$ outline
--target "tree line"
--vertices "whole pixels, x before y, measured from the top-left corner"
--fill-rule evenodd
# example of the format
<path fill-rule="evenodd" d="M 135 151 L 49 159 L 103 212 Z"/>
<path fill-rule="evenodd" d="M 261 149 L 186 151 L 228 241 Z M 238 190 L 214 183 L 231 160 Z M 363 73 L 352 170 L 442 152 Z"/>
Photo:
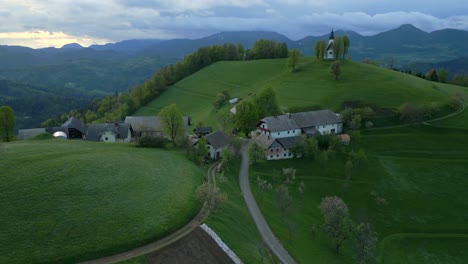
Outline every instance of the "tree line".
<path fill-rule="evenodd" d="M 186 77 L 218 61 L 234 61 L 263 59 L 284 58 L 288 57 L 289 51 L 286 43 L 281 43 L 271 40 L 259 39 L 250 50 L 246 50 L 242 44 L 229 44 L 210 46 L 200 48 L 195 52 L 185 57 L 184 60 L 164 67 L 157 72 L 146 82 L 131 89 L 127 92 L 105 97 L 94 101 L 88 106 L 81 109 L 71 111 L 60 116 L 46 121 L 41 124 L 44 127 L 57 126 L 66 121 L 69 116 L 77 117 L 87 123 L 102 122 L 109 120 L 122 120 L 127 116 L 132 114 L 140 108 L 156 98 L 171 86 Z"/>

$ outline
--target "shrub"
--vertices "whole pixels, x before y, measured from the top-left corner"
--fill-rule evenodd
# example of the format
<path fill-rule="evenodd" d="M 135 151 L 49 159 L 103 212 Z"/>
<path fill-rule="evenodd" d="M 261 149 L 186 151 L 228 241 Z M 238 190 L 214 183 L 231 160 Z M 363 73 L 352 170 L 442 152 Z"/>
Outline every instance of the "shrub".
<path fill-rule="evenodd" d="M 167 143 L 169 142 L 169 140 L 161 136 L 154 136 L 156 137 L 150 136 L 143 136 L 139 138 L 137 143 L 137 147 L 150 148 L 165 148 Z"/>
<path fill-rule="evenodd" d="M 46 132 L 44 133 L 42 133 L 32 138 L 32 140 L 48 140 L 56 138 L 51 134 Z"/>

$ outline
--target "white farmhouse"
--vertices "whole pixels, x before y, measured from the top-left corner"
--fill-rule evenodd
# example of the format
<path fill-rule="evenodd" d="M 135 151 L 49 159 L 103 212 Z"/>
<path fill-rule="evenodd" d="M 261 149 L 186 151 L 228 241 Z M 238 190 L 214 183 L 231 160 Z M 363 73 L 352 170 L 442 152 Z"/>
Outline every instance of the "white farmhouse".
<path fill-rule="evenodd" d="M 286 138 L 299 136 L 302 134 L 306 134 L 313 137 L 316 133 L 325 134 L 341 134 L 343 125 L 341 118 L 335 113 L 329 110 L 320 110 L 318 111 L 312 111 L 268 117 L 261 119 L 257 125 L 257 131 L 261 134 L 269 135 L 274 138 Z"/>
<path fill-rule="evenodd" d="M 289 113 L 288 115 L 279 115 L 268 117 L 261 119 L 257 126 L 257 131 L 262 134 L 268 135 L 274 138 L 284 138 L 297 136 L 301 135 L 301 129 L 296 122 Z"/>
<path fill-rule="evenodd" d="M 301 135 L 312 136 L 323 134 L 341 134 L 343 127 L 342 119 L 339 115 L 329 110 L 321 110 L 317 111 L 312 111 L 268 117 L 264 118 L 258 122 L 256 132 L 260 135 L 256 138 L 256 142 L 264 149 L 264 155 L 267 160 L 287 159 L 295 157 L 292 148 L 297 144 L 299 144 L 303 141 Z"/>
<path fill-rule="evenodd" d="M 112 143 L 119 142 L 126 143 L 131 142 L 131 134 L 130 125 L 120 122 L 116 122 L 114 123 L 92 124 L 88 124 L 88 130 L 86 135 L 86 139 L 90 141 L 105 142 Z"/>

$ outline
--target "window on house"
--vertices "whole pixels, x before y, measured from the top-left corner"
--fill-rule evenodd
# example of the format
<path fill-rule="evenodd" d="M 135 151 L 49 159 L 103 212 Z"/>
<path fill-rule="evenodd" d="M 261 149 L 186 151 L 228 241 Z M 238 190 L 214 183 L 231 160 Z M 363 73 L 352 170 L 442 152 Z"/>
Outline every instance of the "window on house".
<path fill-rule="evenodd" d="M 108 137 L 105 137 L 105 140 L 108 141 Z"/>
<path fill-rule="evenodd" d="M 273 149 L 270 149 L 270 152 L 273 152 Z"/>
<path fill-rule="evenodd" d="M 278 137 L 280 134 L 280 132 L 278 132 Z"/>
<path fill-rule="evenodd" d="M 276 155 L 276 157 L 279 157 L 279 155 Z"/>
<path fill-rule="evenodd" d="M 270 155 L 270 158 L 273 158 L 273 155 Z"/>
<path fill-rule="evenodd" d="M 289 156 L 292 156 L 292 153 L 289 153 Z"/>
<path fill-rule="evenodd" d="M 284 153 L 284 157 L 288 156 L 286 155 L 288 154 Z"/>
<path fill-rule="evenodd" d="M 290 134 L 290 131 L 287 131 L 288 134 Z"/>

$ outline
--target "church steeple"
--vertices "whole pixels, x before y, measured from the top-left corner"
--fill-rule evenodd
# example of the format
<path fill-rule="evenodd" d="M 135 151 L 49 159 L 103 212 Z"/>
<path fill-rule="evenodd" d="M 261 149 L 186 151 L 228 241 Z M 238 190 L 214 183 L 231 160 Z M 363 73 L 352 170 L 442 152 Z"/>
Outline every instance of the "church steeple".
<path fill-rule="evenodd" d="M 333 27 L 329 38 L 330 40 L 334 40 L 334 32 Z"/>

